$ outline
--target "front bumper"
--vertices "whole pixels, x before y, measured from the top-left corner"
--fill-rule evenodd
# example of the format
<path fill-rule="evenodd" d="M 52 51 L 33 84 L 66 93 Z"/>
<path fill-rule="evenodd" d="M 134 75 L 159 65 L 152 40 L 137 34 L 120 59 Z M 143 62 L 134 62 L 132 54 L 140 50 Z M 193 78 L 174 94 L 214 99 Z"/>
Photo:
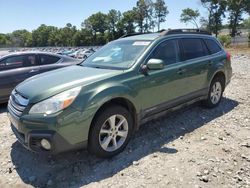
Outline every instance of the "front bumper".
<path fill-rule="evenodd" d="M 37 153 L 42 153 L 55 154 L 63 152 L 82 148 L 86 148 L 87 144 L 87 139 L 82 136 L 81 139 L 75 139 L 74 138 L 78 136 L 66 131 L 65 132 L 64 127 L 70 127 L 74 128 L 74 125 L 69 124 L 66 126 L 59 128 L 56 119 L 59 117 L 51 118 L 55 120 L 54 121 L 50 119 L 43 118 L 43 120 L 38 123 L 34 121 L 27 121 L 27 119 L 24 120 L 17 117 L 10 112 L 8 112 L 8 116 L 11 122 L 11 128 L 20 143 L 27 149 Z M 48 140 L 51 146 L 51 150 L 47 150 L 42 147 L 41 142 L 42 138 Z M 75 140 L 75 141 L 70 143 L 71 140 Z"/>

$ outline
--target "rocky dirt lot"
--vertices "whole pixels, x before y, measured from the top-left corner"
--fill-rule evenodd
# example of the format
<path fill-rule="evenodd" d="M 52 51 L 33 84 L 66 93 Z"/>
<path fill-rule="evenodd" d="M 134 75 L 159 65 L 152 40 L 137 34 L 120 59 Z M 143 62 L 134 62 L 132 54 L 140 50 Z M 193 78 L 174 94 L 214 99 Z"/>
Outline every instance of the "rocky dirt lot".
<path fill-rule="evenodd" d="M 250 187 L 250 73 L 250 55 L 245 55 L 240 54 L 232 56 L 232 63 L 234 74 L 231 83 L 226 90 L 221 104 L 218 108 L 210 110 L 202 108 L 197 104 L 169 115 L 168 116 L 143 125 L 131 141 L 126 150 L 118 156 L 108 160 L 100 159 L 90 155 L 85 151 L 79 151 L 62 154 L 51 157 L 40 156 L 32 153 L 23 148 L 17 141 L 11 131 L 6 113 L 6 105 L 0 106 L 0 144 L 1 148 L 0 155 L 0 187 L 80 187 L 84 186 L 89 187 L 195 187 L 246 187 Z"/>

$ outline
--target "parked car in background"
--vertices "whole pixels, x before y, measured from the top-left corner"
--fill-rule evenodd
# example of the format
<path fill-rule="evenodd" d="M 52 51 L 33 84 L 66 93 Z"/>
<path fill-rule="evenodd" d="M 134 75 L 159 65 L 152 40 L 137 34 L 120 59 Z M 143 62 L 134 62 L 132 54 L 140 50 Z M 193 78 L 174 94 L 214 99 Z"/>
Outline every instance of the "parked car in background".
<path fill-rule="evenodd" d="M 79 51 L 76 56 L 75 58 L 80 59 L 84 59 L 84 60 L 88 58 L 88 57 L 94 53 L 94 50 L 84 50 L 86 49 Z"/>
<path fill-rule="evenodd" d="M 84 61 L 80 66 L 72 66 L 33 77 L 18 85 L 12 93 L 8 106 L 9 116 L 12 123 L 11 127 L 20 142 L 27 148 L 36 152 L 55 153 L 86 146 L 90 152 L 101 157 L 111 157 L 123 151 L 131 137 L 141 124 L 198 101 L 202 101 L 206 107 L 213 108 L 219 105 L 225 88 L 230 81 L 232 74 L 230 55 L 226 52 L 218 41 L 208 33 L 197 30 L 172 30 L 157 33 L 123 37 L 106 45 Z"/>
<path fill-rule="evenodd" d="M 76 65 L 82 61 L 65 56 L 50 53 L 40 52 L 21 52 L 19 53 L 14 53 L 4 56 L 0 58 L 0 103 L 7 102 L 10 94 L 13 89 L 17 85 L 21 82 L 30 77 L 41 73 L 71 65 Z"/>

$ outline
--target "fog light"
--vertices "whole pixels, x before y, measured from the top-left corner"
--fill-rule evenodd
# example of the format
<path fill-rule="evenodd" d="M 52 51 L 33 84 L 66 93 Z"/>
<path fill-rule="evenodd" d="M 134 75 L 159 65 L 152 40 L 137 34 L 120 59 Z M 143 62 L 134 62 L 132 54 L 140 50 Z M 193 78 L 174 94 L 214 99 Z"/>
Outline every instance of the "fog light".
<path fill-rule="evenodd" d="M 42 139 L 41 141 L 41 145 L 44 149 L 49 150 L 51 149 L 51 145 L 49 141 L 46 139 Z"/>

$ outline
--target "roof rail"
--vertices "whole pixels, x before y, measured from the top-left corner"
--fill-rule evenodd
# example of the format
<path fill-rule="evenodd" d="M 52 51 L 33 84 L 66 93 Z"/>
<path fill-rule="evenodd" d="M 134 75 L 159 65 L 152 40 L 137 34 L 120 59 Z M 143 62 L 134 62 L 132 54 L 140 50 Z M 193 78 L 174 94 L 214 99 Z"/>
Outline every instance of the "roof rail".
<path fill-rule="evenodd" d="M 122 36 L 119 38 L 124 38 L 132 36 L 140 35 L 147 34 L 152 34 L 152 32 L 149 32 L 145 33 L 129 33 Z"/>
<path fill-rule="evenodd" d="M 165 30 L 161 32 L 161 36 L 171 35 L 176 34 L 200 34 L 207 35 L 211 35 L 211 33 L 207 31 L 199 29 L 168 29 L 170 30 Z"/>
<path fill-rule="evenodd" d="M 169 29 L 167 30 L 163 29 L 157 32 L 154 33 L 160 33 L 160 36 L 163 36 L 177 34 L 198 34 L 209 35 L 213 35 L 209 32 L 204 30 L 198 29 Z M 146 33 L 129 33 L 122 36 L 119 38 L 124 38 L 132 36 L 134 36 L 146 34 L 151 34 L 155 32 L 148 32 Z"/>

